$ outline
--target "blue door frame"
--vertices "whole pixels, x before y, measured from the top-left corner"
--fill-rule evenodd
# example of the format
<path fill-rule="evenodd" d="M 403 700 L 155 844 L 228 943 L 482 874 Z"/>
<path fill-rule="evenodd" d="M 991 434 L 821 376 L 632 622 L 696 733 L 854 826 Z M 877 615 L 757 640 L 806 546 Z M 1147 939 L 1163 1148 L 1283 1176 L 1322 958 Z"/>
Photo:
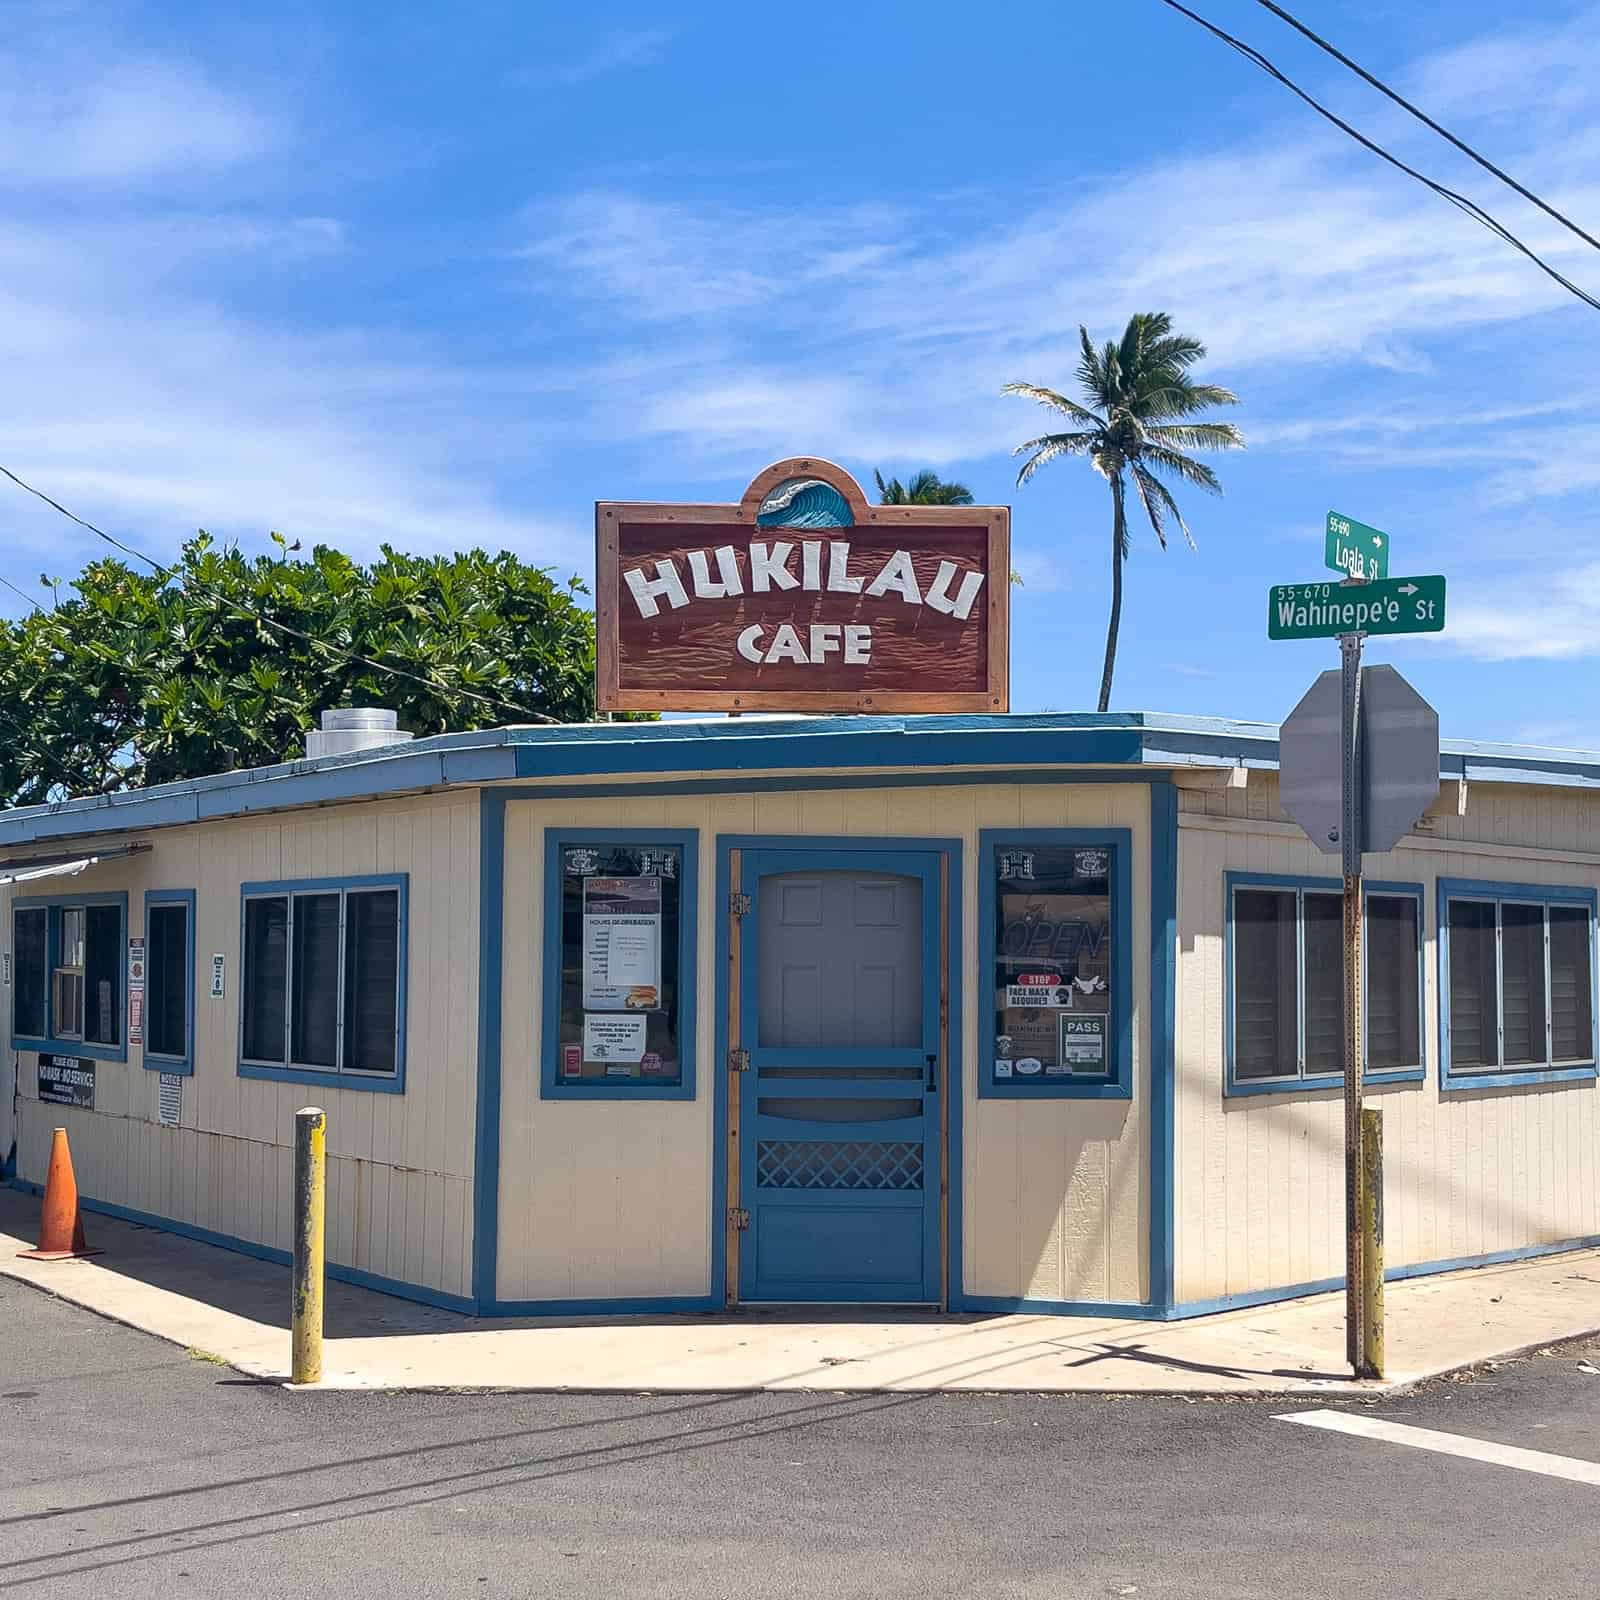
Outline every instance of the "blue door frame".
<path fill-rule="evenodd" d="M 749 1218 L 745 1230 L 728 1235 L 739 1262 L 729 1278 L 729 1298 L 745 1303 L 949 1303 L 959 1296 L 959 1136 L 961 1101 L 959 986 L 961 847 L 957 840 L 757 837 L 719 839 L 719 883 L 729 883 L 731 852 L 739 851 L 738 883 L 749 904 L 740 921 L 738 1038 L 730 1032 L 729 960 L 719 959 L 718 1026 L 732 1050 L 748 1051 L 748 1069 L 741 1074 L 739 1137 L 729 1161 L 733 1204 Z M 846 1049 L 762 1047 L 759 1034 L 761 885 L 778 873 L 854 870 L 921 879 L 922 1034 L 915 1046 Z M 802 1150 L 807 1142 L 907 1152 L 916 1128 L 921 1187 L 762 1185 L 760 1167 L 770 1179 L 777 1149 Z M 798 1100 L 861 1101 L 860 1121 L 810 1120 L 792 1115 Z M 923 1103 L 920 1117 L 871 1118 L 871 1101 L 906 1101 L 909 1087 Z M 728 1148 L 728 1073 L 719 1073 L 716 1112 L 724 1148 Z M 896 1068 L 901 1077 L 839 1079 L 829 1073 L 843 1067 Z M 789 1101 L 788 1116 L 765 1115 L 760 1104 L 777 1096 Z M 837 1251 L 850 1269 L 830 1276 L 831 1253 Z M 763 1080 L 763 1069 L 802 1075 Z M 925 1058 L 936 1056 L 931 1089 Z"/>

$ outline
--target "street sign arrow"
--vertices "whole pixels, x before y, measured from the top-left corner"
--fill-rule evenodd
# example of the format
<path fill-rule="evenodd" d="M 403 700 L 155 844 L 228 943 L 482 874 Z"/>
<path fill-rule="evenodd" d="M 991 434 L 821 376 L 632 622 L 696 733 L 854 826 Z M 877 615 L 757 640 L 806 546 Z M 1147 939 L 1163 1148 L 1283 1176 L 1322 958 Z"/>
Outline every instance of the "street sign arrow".
<path fill-rule="evenodd" d="M 1268 637 L 1273 640 L 1327 638 L 1353 633 L 1398 634 L 1442 631 L 1445 620 L 1445 579 L 1441 574 L 1352 584 L 1325 582 L 1273 586 L 1269 591 Z"/>

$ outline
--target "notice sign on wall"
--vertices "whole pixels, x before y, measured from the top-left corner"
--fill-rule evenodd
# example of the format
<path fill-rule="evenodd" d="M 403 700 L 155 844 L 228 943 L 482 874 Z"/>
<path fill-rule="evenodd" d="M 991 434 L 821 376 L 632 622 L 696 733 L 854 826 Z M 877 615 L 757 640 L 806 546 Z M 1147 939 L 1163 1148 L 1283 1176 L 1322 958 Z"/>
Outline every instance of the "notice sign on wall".
<path fill-rule="evenodd" d="M 737 505 L 596 504 L 598 703 L 602 709 L 1005 711 L 1008 706 L 1009 510 L 1004 507 L 873 505 L 844 469 L 817 459 L 793 457 L 761 472 Z"/>
<path fill-rule="evenodd" d="M 128 1017 L 128 1043 L 142 1045 L 144 1036 L 143 1023 L 145 991 L 145 940 L 141 937 L 128 939 L 128 986 L 127 995 Z"/>
<path fill-rule="evenodd" d="M 38 1100 L 45 1103 L 93 1110 L 95 1102 L 95 1060 L 87 1058 L 41 1055 L 38 1059 Z"/>
<path fill-rule="evenodd" d="M 183 1079 L 181 1075 L 163 1073 L 159 1075 L 158 1100 L 158 1123 L 163 1126 L 178 1126 L 181 1122 L 182 1092 Z"/>

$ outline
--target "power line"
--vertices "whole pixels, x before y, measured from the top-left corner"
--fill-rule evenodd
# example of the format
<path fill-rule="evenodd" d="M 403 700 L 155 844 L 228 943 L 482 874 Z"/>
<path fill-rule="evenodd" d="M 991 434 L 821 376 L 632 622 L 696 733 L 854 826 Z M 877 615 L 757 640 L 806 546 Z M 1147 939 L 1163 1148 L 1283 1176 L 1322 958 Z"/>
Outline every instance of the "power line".
<path fill-rule="evenodd" d="M 183 575 L 186 586 L 276 632 L 302 641 L 345 665 L 357 663 L 419 684 L 437 695 L 463 697 L 541 723 L 557 724 L 560 719 L 463 686 L 452 687 L 406 669 L 353 652 L 340 650 L 329 643 L 244 605 L 233 598 L 194 580 L 191 575 Z M 25 481 L 4 465 L 0 465 L 0 474 L 118 550 L 148 565 L 164 582 L 173 577 L 176 571 L 82 518 L 44 492 Z"/>
<path fill-rule="evenodd" d="M 0 574 L 0 584 L 13 592 L 34 610 L 39 610 L 43 609 L 36 600 L 29 596 L 18 586 Z"/>
<path fill-rule="evenodd" d="M 1317 113 L 1375 155 L 1457 207 L 1533 262 L 1541 271 L 1591 308 L 1600 311 L 1600 301 L 1559 272 L 1477 203 L 1425 175 L 1385 149 L 1322 104 L 1280 70 L 1266 56 L 1176 0 L 1160 0 L 1164 4 L 1183 15 L 1245 57 L 1290 90 Z"/>
<path fill-rule="evenodd" d="M 1518 181 L 1348 56 L 1273 0 L 1256 0 L 1259 4 L 1285 22 L 1376 89 L 1531 203 L 1596 249 L 1600 249 L 1600 241 L 1557 209 Z"/>

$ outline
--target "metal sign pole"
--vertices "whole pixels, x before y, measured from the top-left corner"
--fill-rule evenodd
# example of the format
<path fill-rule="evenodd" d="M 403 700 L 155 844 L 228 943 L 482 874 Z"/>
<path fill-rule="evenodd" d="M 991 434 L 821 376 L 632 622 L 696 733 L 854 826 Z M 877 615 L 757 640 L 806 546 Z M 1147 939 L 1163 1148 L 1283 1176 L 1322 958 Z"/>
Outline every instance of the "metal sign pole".
<path fill-rule="evenodd" d="M 1341 634 L 1341 732 L 1342 799 L 1340 840 L 1343 871 L 1343 1048 L 1345 1135 L 1347 1359 L 1357 1377 L 1364 1375 L 1364 1318 L 1362 1222 L 1363 1182 L 1361 1151 L 1362 1081 L 1362 868 L 1361 675 L 1362 633 Z"/>

